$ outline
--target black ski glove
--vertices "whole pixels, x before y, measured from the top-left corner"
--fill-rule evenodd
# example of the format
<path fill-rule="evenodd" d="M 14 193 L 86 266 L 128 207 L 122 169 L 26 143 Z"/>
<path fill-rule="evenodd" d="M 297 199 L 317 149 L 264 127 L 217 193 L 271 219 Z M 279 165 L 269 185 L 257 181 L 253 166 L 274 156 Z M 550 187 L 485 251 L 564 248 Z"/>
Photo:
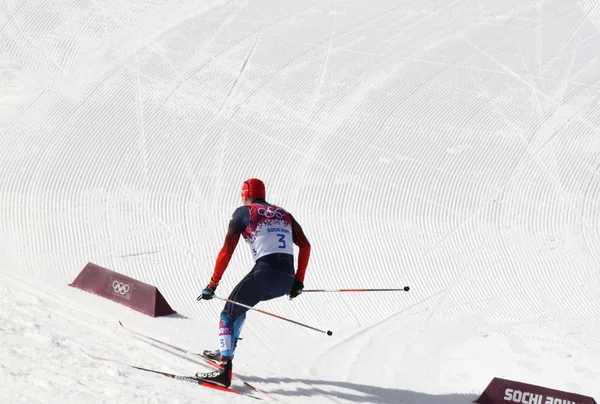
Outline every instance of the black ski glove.
<path fill-rule="evenodd" d="M 209 300 L 213 298 L 217 287 L 219 282 L 216 282 L 212 280 L 212 278 L 207 286 L 197 298 L 198 301 L 203 300 Z"/>
<path fill-rule="evenodd" d="M 304 287 L 303 283 L 295 279 L 290 292 L 290 300 L 296 297 L 301 294 Z"/>

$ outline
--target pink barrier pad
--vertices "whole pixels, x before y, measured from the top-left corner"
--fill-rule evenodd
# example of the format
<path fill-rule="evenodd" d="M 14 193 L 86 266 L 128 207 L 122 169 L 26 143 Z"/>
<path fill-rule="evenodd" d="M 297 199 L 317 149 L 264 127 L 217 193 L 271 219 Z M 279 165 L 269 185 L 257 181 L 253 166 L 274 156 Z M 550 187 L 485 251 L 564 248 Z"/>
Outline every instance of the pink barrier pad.
<path fill-rule="evenodd" d="M 111 300 L 151 316 L 155 317 L 177 313 L 170 306 L 160 292 L 156 287 L 99 266 L 89 262 L 69 286 L 75 287 Z"/>
<path fill-rule="evenodd" d="M 497 378 L 494 378 L 483 393 L 474 403 L 485 404 L 507 404 L 511 403 L 534 404 L 597 404 L 593 398 L 581 395 L 547 388 L 524 383 Z"/>

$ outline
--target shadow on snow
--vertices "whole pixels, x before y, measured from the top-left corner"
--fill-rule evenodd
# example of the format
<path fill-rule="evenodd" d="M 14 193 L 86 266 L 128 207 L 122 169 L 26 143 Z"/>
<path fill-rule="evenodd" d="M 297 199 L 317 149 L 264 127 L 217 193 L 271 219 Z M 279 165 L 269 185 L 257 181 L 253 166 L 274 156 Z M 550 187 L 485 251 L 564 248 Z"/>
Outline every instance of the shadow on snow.
<path fill-rule="evenodd" d="M 281 388 L 273 389 L 266 389 L 270 394 L 277 395 L 299 397 L 321 397 L 325 396 L 358 403 L 369 402 L 387 404 L 464 404 L 471 403 L 479 396 L 471 394 L 458 394 L 436 395 L 429 394 L 397 389 L 372 386 L 339 381 L 330 381 L 306 379 L 280 378 L 264 378 L 252 376 L 243 376 L 244 380 L 251 383 L 268 383 L 273 384 L 294 383 L 301 382 L 311 387 L 307 388 L 298 388 L 291 390 Z M 347 390 L 348 392 L 324 389 L 315 386 L 331 386 Z"/>

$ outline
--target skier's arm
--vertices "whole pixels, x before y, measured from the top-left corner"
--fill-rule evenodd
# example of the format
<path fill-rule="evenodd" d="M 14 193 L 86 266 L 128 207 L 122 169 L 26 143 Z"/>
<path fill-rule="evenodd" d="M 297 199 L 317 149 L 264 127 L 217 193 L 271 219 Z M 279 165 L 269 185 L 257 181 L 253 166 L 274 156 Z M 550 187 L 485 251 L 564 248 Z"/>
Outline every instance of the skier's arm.
<path fill-rule="evenodd" d="M 298 281 L 303 283 L 304 281 L 305 274 L 309 259 L 310 256 L 311 246 L 302 229 L 299 223 L 292 217 L 292 226 L 293 242 L 299 247 L 298 266 L 295 277 Z"/>
<path fill-rule="evenodd" d="M 227 267 L 238 243 L 241 234 L 246 226 L 248 219 L 248 207 L 240 207 L 234 212 L 230 221 L 224 243 L 218 255 L 211 280 L 211 284 L 216 287 Z"/>
<path fill-rule="evenodd" d="M 228 265 L 238 243 L 241 233 L 237 231 L 238 226 L 236 223 L 235 219 L 232 219 L 229 224 L 224 243 L 218 255 L 211 281 L 217 284 L 220 280 Z"/>

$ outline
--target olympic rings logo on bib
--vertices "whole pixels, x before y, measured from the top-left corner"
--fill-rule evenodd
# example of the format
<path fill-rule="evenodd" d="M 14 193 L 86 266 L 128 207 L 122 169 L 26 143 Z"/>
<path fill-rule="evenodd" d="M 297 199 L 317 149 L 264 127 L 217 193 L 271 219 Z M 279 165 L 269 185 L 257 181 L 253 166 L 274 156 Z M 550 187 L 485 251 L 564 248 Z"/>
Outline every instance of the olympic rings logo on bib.
<path fill-rule="evenodd" d="M 115 280 L 116 281 L 113 281 L 112 285 L 114 292 L 119 294 L 124 295 L 129 292 L 130 288 L 130 285 L 126 283 Z"/>
<path fill-rule="evenodd" d="M 263 216 L 270 219 L 271 218 L 276 218 L 281 219 L 286 215 L 278 209 L 272 209 L 271 207 L 261 208 L 263 207 L 259 208 L 258 209 L 258 213 Z"/>

